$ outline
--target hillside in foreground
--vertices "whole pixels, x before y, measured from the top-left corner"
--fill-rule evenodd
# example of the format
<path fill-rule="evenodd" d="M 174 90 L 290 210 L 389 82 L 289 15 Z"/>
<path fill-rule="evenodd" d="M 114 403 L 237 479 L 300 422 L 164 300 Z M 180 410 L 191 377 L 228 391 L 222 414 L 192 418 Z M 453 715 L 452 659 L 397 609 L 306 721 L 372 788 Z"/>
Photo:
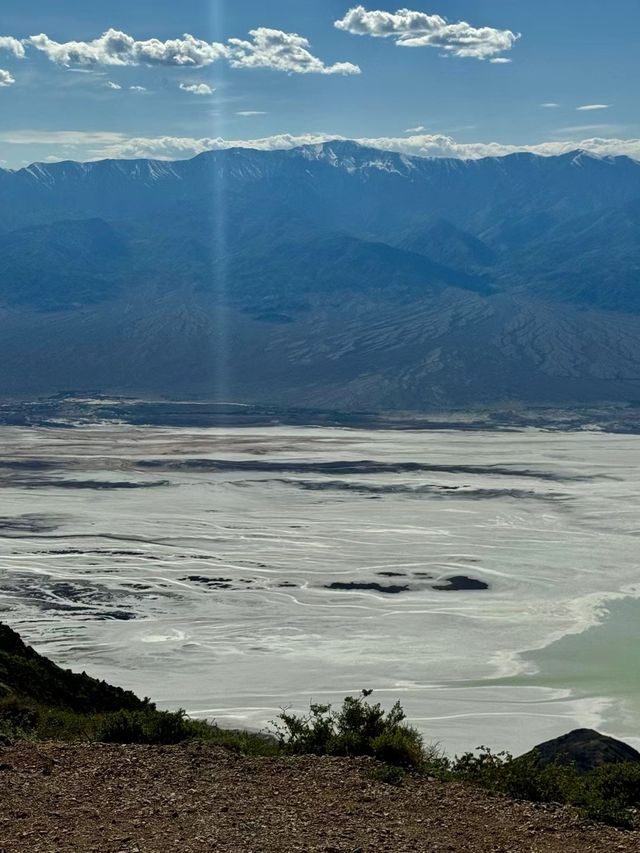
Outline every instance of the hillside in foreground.
<path fill-rule="evenodd" d="M 569 809 L 508 801 L 467 786 L 416 778 L 396 787 L 371 779 L 371 759 L 307 758 L 254 758 L 196 744 L 167 747 L 87 745 L 23 744 L 0 751 L 0 846 L 5 853 L 171 853 L 206 853 L 384 853 L 603 853 L 640 851 L 640 836 L 580 821 Z"/>
<path fill-rule="evenodd" d="M 640 851 L 640 832 L 628 830 L 637 824 L 640 754 L 626 745 L 588 730 L 576 731 L 515 760 L 486 751 L 451 761 L 423 744 L 419 734 L 406 723 L 399 704 L 387 712 L 367 700 L 370 692 L 346 699 L 341 710 L 312 704 L 308 718 L 283 713 L 272 737 L 220 730 L 215 726 L 158 710 L 150 703 L 92 678 L 61 669 L 31 649 L 9 628 L 0 624 L 0 853 L 153 853 L 215 851 L 222 853 L 396 853 L 450 851 L 486 853 Z"/>

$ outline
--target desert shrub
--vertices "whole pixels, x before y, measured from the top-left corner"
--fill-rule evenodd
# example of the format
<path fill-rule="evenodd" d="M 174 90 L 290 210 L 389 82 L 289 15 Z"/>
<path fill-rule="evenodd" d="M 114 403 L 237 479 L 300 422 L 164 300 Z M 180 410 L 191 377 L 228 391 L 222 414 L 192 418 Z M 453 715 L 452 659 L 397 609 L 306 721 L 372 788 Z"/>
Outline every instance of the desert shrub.
<path fill-rule="evenodd" d="M 16 696 L 11 695 L 0 701 L 0 720 L 3 724 L 15 726 L 22 729 L 27 730 L 33 729 L 37 722 L 37 710 L 32 704 L 23 700 Z"/>
<path fill-rule="evenodd" d="M 327 754 L 332 751 L 333 741 L 335 734 L 335 723 L 334 716 L 331 712 L 331 706 L 311 703 L 308 715 L 301 717 L 283 710 L 277 720 L 272 724 L 274 735 L 280 744 L 286 751 L 296 754 Z"/>
<path fill-rule="evenodd" d="M 401 767 L 393 765 L 383 764 L 374 768 L 369 775 L 372 780 L 397 787 L 401 786 L 406 776 L 406 771 Z"/>
<path fill-rule="evenodd" d="M 421 767 L 424 759 L 424 750 L 421 736 L 416 730 L 408 726 L 398 726 L 380 734 L 371 743 L 374 757 L 387 764 L 409 769 Z"/>
<path fill-rule="evenodd" d="M 447 772 L 448 778 L 469 782 L 516 799 L 538 802 L 566 804 L 576 807 L 584 818 L 623 828 L 633 828 L 635 819 L 635 811 L 640 804 L 640 765 L 628 763 L 608 764 L 582 774 L 574 766 L 564 763 L 542 764 L 533 753 L 515 759 L 508 753 L 494 753 L 483 747 L 476 753 L 468 753 L 450 763 Z"/>
<path fill-rule="evenodd" d="M 451 765 L 451 772 L 454 778 L 472 782 L 490 790 L 505 794 L 516 799 L 548 803 L 563 803 L 568 801 L 579 774 L 571 766 L 549 765 L 543 766 L 535 755 L 527 755 L 516 759 L 508 752 L 494 753 L 484 746 L 476 753 L 468 753 L 455 760 Z"/>
<path fill-rule="evenodd" d="M 104 716 L 96 735 L 98 741 L 106 743 L 117 743 L 124 744 L 145 743 L 144 719 L 140 713 L 125 710 L 121 710 Z"/>
<path fill-rule="evenodd" d="M 388 764 L 413 769 L 420 768 L 424 759 L 424 751 L 421 737 L 414 729 L 404 723 L 405 713 L 397 702 L 389 712 L 385 712 L 379 703 L 373 704 L 368 701 L 371 691 L 363 691 L 358 697 L 346 697 L 340 711 L 333 711 L 330 705 L 311 704 L 308 716 L 300 716 L 284 711 L 273 725 L 276 737 L 284 751 L 296 754 L 336 755 L 351 756 L 369 755 L 378 758 Z"/>
<path fill-rule="evenodd" d="M 189 720 L 183 711 L 173 712 L 149 710 L 145 711 L 135 711 L 122 710 L 104 716 L 96 734 L 97 740 L 105 743 L 144 744 L 173 744 L 195 738 L 200 731 L 200 726 L 197 722 Z"/>
<path fill-rule="evenodd" d="M 566 802 L 576 784 L 578 773 L 570 766 L 554 764 L 543 766 L 534 754 L 515 758 L 507 752 L 495 753 L 485 747 L 481 747 L 477 753 L 468 753 L 455 760 L 451 766 L 452 775 L 456 778 L 473 782 L 491 790 L 509 795 L 514 798 L 536 802 Z"/>
<path fill-rule="evenodd" d="M 39 708 L 37 721 L 33 734 L 39 740 L 48 740 L 74 742 L 83 741 L 92 741 L 96 739 L 96 733 L 102 719 L 102 715 L 91 715 L 81 714 L 57 708 Z"/>
<path fill-rule="evenodd" d="M 616 826 L 630 828 L 634 822 L 634 812 L 640 804 L 640 765 L 629 763 L 604 765 L 580 777 L 580 783 L 574 791 L 572 800 L 580 809 L 583 815 L 589 819 L 607 823 Z"/>
<path fill-rule="evenodd" d="M 221 747 L 235 753 L 246 755 L 269 757 L 273 757 L 281 754 L 282 750 L 276 738 L 270 735 L 238 730 L 228 730 L 208 725 L 208 731 L 203 739 L 212 742 Z"/>

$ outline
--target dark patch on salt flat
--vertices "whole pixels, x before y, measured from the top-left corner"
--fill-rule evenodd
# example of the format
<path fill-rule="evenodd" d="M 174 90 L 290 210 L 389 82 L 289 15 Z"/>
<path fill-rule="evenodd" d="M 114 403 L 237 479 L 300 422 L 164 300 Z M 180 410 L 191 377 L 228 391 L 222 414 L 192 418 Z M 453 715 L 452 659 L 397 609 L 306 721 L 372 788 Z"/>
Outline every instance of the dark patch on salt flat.
<path fill-rule="evenodd" d="M 98 491 L 113 490 L 126 490 L 156 488 L 165 487 L 172 484 L 168 481 L 141 482 L 123 481 L 81 480 L 72 480 L 45 478 L 22 478 L 12 484 L 29 489 L 40 488 L 53 488 L 73 490 L 94 490 Z"/>
<path fill-rule="evenodd" d="M 232 588 L 233 579 L 220 577 L 214 578 L 198 575 L 191 575 L 185 577 L 179 578 L 179 581 L 184 582 L 190 582 L 206 586 L 213 589 L 231 589 Z"/>
<path fill-rule="evenodd" d="M 64 549 L 52 549 L 47 551 L 39 552 L 54 556 L 97 556 L 113 558 L 125 557 L 127 558 L 132 557 L 138 559 L 155 561 L 162 560 L 162 558 L 154 555 L 147 554 L 141 551 L 118 550 L 102 549 L 88 549 L 86 550 L 74 548 L 68 548 Z M 174 560 L 180 557 L 173 557 Z"/>
<path fill-rule="evenodd" d="M 59 527 L 59 520 L 52 516 L 45 516 L 33 514 L 27 514 L 15 517 L 0 517 L 0 531 L 28 533 L 38 533 L 51 532 L 55 530 Z"/>
<path fill-rule="evenodd" d="M 406 585 L 385 585 L 375 582 L 334 582 L 325 586 L 326 589 L 332 590 L 349 591 L 374 591 L 386 594 L 398 594 L 407 591 L 411 588 Z"/>
<path fill-rule="evenodd" d="M 163 459 L 141 460 L 137 461 L 137 467 L 164 470 L 221 472 L 239 472 L 243 471 L 273 473 L 287 473 L 306 474 L 313 473 L 343 475 L 351 475 L 432 473 L 501 476 L 536 479 L 555 482 L 570 481 L 575 482 L 592 480 L 592 476 L 559 473 L 554 471 L 537 470 L 524 467 L 493 465 L 448 465 L 412 462 L 398 463 L 386 463 L 368 460 L 319 462 L 248 460 L 192 459 Z"/>
<path fill-rule="evenodd" d="M 127 611 L 113 611 L 104 613 L 96 614 L 96 619 L 101 620 L 110 621 L 114 620 L 121 621 L 131 621 L 138 618 L 135 613 Z"/>
<path fill-rule="evenodd" d="M 326 491 L 343 492 L 368 496 L 399 495 L 446 499 L 487 500 L 505 498 L 512 498 L 520 500 L 560 501 L 565 500 L 567 496 L 562 494 L 521 489 L 475 488 L 467 486 L 444 486 L 433 484 L 414 486 L 406 483 L 384 484 L 357 483 L 337 480 L 326 481 L 281 479 L 272 481 L 308 491 Z M 251 483 L 245 480 L 244 485 Z M 243 485 L 239 482 L 233 485 Z"/>
<path fill-rule="evenodd" d="M 14 471 L 45 471 L 55 469 L 61 467 L 62 462 L 55 463 L 50 460 L 46 460 L 31 458 L 26 459 L 0 459 L 0 469 L 6 469 Z M 67 463 L 65 459 L 65 468 Z"/>
<path fill-rule="evenodd" d="M 478 579 L 472 578 L 465 576 L 455 576 L 444 579 L 442 583 L 433 586 L 433 589 L 439 591 L 479 591 L 489 589 L 489 585 L 485 582 Z"/>

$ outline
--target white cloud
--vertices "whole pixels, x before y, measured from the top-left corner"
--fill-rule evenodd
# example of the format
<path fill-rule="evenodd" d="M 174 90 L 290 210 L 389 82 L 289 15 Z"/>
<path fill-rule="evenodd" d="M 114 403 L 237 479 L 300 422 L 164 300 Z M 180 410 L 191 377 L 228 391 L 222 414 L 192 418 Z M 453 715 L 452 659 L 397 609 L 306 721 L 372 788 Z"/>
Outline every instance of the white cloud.
<path fill-rule="evenodd" d="M 548 109 L 552 109 L 560 107 L 558 103 L 549 102 L 545 102 L 540 104 L 540 107 Z"/>
<path fill-rule="evenodd" d="M 426 132 L 427 128 L 423 126 L 417 126 L 419 127 L 409 128 L 405 131 L 405 133 L 414 135 Z"/>
<path fill-rule="evenodd" d="M 583 105 L 576 108 L 577 111 L 595 111 L 607 109 L 611 106 L 607 104 L 586 104 L 588 105 Z"/>
<path fill-rule="evenodd" d="M 134 85 L 129 87 L 130 92 L 131 91 L 140 92 L 144 92 L 148 91 L 147 88 L 139 85 Z"/>
<path fill-rule="evenodd" d="M 267 115 L 267 113 L 263 111 L 251 110 L 244 110 L 240 111 L 236 111 L 235 115 L 248 118 L 251 117 L 255 117 Z"/>
<path fill-rule="evenodd" d="M 66 154 L 84 160 L 94 160 L 108 157 L 130 159 L 150 157 L 163 160 L 186 159 L 209 150 L 236 148 L 267 150 L 286 150 L 301 146 L 315 146 L 329 141 L 348 139 L 337 134 L 312 133 L 299 135 L 283 134 L 256 139 L 229 140 L 224 138 L 158 137 L 131 137 L 118 132 L 44 131 L 0 131 L 0 143 L 20 145 L 63 146 Z M 487 157 L 498 157 L 521 152 L 528 152 L 544 156 L 560 155 L 580 149 L 598 156 L 614 156 L 625 155 L 640 161 L 640 139 L 575 138 L 570 140 L 557 140 L 527 145 L 512 145 L 494 142 L 460 143 L 450 136 L 435 134 L 418 134 L 410 137 L 385 137 L 356 139 L 360 144 L 381 150 L 422 157 L 444 157 L 471 160 Z"/>
<path fill-rule="evenodd" d="M 226 56 L 226 47 L 221 44 L 205 42 L 188 34 L 179 39 L 163 41 L 154 38 L 140 41 L 125 33 L 114 29 L 110 29 L 101 36 L 89 42 L 73 41 L 62 43 L 57 42 L 45 34 L 31 36 L 26 42 L 41 51 L 53 62 L 63 65 L 84 65 L 129 66 L 143 64 L 188 67 L 201 67 L 210 64 Z"/>
<path fill-rule="evenodd" d="M 0 36 L 0 50 L 8 51 L 18 58 L 25 58 L 25 48 L 21 41 L 11 36 Z"/>
<path fill-rule="evenodd" d="M 496 57 L 489 60 L 490 64 L 508 64 L 512 63 L 512 59 L 505 57 Z"/>
<path fill-rule="evenodd" d="M 0 69 L 0 87 L 7 87 L 13 85 L 15 82 L 15 80 L 9 71 Z"/>
<path fill-rule="evenodd" d="M 230 65 L 235 68 L 266 68 L 291 73 L 307 73 L 351 75 L 360 73 L 360 68 L 352 63 L 344 62 L 328 65 L 311 53 L 309 41 L 300 35 L 267 28 L 260 28 L 249 31 L 253 41 L 230 39 L 228 43 Z"/>
<path fill-rule="evenodd" d="M 116 83 L 111 81 L 107 81 L 106 86 L 108 88 L 114 90 L 121 90 L 122 86 Z"/>
<path fill-rule="evenodd" d="M 417 47 L 426 46 L 435 47 L 455 56 L 486 59 L 513 48 L 520 35 L 508 30 L 501 30 L 490 27 L 475 28 L 466 22 L 450 23 L 440 15 L 432 15 L 407 9 L 401 9 L 394 13 L 383 11 L 369 11 L 363 6 L 358 6 L 349 10 L 343 18 L 334 23 L 337 28 L 356 35 L 365 35 L 381 38 L 394 38 L 397 45 L 405 47 Z"/>
<path fill-rule="evenodd" d="M 293 73 L 341 74 L 345 75 L 361 73 L 358 66 L 345 62 L 328 65 L 311 53 L 309 41 L 301 35 L 259 27 L 249 32 L 251 40 L 229 39 L 227 43 L 207 42 L 188 34 L 176 39 L 164 41 L 154 38 L 140 41 L 121 31 L 111 29 L 92 41 L 57 42 L 44 33 L 32 36 L 24 42 L 45 54 L 51 61 L 64 66 L 136 66 L 140 64 L 201 68 L 226 59 L 233 68 L 264 68 Z M 24 48 L 18 40 L 8 38 L 13 46 L 18 45 L 24 53 Z"/>
<path fill-rule="evenodd" d="M 561 140 L 529 145 L 512 145 L 495 142 L 461 143 L 448 136 L 424 134 L 401 138 L 388 137 L 376 138 L 362 138 L 354 140 L 365 146 L 419 157 L 446 157 L 460 159 L 479 159 L 485 157 L 498 157 L 520 152 L 528 152 L 545 156 L 559 155 L 580 149 L 602 156 L 627 155 L 640 161 L 640 140 L 605 139 L 597 138 L 574 140 Z M 284 150 L 306 145 L 315 145 L 337 139 L 346 139 L 336 134 L 304 134 L 300 135 L 280 134 L 274 136 L 251 140 L 229 140 L 221 138 L 204 138 L 196 139 L 177 137 L 122 139 L 104 148 L 101 156 L 129 158 L 148 157 L 163 159 L 181 159 L 211 150 L 220 150 L 232 148 L 245 148 L 263 150 Z"/>
<path fill-rule="evenodd" d="M 19 145 L 59 145 L 76 146 L 109 144 L 126 138 L 123 134 L 110 131 L 72 131 L 68 130 L 58 131 L 24 130 L 0 131 L 0 142 L 4 142 Z"/>
<path fill-rule="evenodd" d="M 214 88 L 205 83 L 196 83 L 190 84 L 182 83 L 178 86 L 182 90 L 189 93 L 201 96 L 211 95 L 215 92 Z"/>
<path fill-rule="evenodd" d="M 605 134 L 606 132 L 610 136 L 624 132 L 625 126 L 621 125 L 602 123 L 587 124 L 567 126 L 556 128 L 553 132 L 558 135 L 576 134 L 593 133 Z"/>

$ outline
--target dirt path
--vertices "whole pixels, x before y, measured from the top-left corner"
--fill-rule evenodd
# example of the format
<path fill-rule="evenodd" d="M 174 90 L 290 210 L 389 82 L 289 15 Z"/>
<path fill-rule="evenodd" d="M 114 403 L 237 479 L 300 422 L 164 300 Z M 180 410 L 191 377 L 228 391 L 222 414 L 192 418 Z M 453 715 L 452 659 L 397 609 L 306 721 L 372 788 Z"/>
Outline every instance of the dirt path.
<path fill-rule="evenodd" d="M 370 779 L 370 762 L 335 759 L 251 759 L 206 746 L 163 747 L 27 744 L 0 750 L 0 853 L 202 853 L 397 853 L 575 853 L 640 851 L 640 835 L 582 824 L 567 810 L 516 803 L 491 797 L 476 789 L 424 780 L 408 780 L 399 789 Z"/>

